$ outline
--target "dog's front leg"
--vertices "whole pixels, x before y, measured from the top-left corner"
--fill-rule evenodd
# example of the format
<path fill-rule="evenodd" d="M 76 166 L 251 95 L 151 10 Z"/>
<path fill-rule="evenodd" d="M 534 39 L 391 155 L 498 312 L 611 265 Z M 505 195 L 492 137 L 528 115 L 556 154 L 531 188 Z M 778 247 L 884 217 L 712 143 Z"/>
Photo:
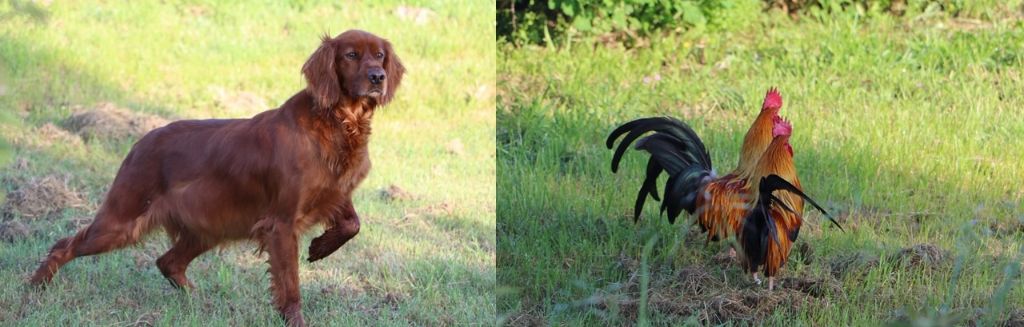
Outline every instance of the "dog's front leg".
<path fill-rule="evenodd" d="M 358 234 L 360 227 L 359 215 L 355 211 L 351 199 L 346 199 L 339 211 L 335 213 L 335 216 L 329 218 L 328 227 L 321 236 L 313 239 L 309 247 L 309 262 L 314 262 L 330 255 L 342 246 L 348 241 Z"/>
<path fill-rule="evenodd" d="M 264 234 L 263 242 L 269 253 L 270 258 L 271 288 L 275 307 L 285 320 L 288 326 L 306 326 L 301 311 L 298 271 L 298 253 L 297 236 L 290 220 L 274 222 L 272 229 Z"/>

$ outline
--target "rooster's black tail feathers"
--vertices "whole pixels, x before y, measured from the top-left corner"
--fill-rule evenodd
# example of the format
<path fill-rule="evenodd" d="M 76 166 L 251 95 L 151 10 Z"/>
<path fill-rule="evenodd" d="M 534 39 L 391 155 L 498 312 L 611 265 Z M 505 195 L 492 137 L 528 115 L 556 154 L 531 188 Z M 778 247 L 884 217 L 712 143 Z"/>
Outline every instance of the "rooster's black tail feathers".
<path fill-rule="evenodd" d="M 673 223 L 683 209 L 692 214 L 695 210 L 697 197 L 712 175 L 712 166 L 710 157 L 702 141 L 688 125 L 676 119 L 665 117 L 655 117 L 635 120 L 622 125 L 612 131 L 606 142 L 607 147 L 616 149 L 612 159 L 612 171 L 617 172 L 621 159 L 630 144 L 636 141 L 635 149 L 647 151 L 651 156 L 648 162 L 646 177 L 638 193 L 634 210 L 634 221 L 638 220 L 647 194 L 658 201 L 656 181 L 662 170 L 666 172 L 669 178 L 665 186 L 664 201 L 661 207 L 662 212 L 668 211 L 669 221 Z M 615 141 L 624 134 L 625 136 L 616 148 Z M 637 140 L 643 135 L 649 132 L 655 133 Z"/>
<path fill-rule="evenodd" d="M 778 175 L 772 174 L 762 178 L 760 182 L 759 191 L 760 198 L 757 204 L 766 208 L 775 203 L 785 210 L 796 213 L 781 200 L 772 194 L 776 190 L 784 190 L 797 195 L 801 197 L 826 216 L 826 218 L 842 231 L 843 229 L 834 218 L 812 199 L 796 187 Z"/>

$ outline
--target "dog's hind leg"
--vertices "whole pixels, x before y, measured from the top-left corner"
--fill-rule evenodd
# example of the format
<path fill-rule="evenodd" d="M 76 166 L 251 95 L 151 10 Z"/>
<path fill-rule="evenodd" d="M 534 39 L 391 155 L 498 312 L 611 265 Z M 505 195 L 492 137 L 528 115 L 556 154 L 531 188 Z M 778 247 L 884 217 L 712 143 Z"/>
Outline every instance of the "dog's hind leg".
<path fill-rule="evenodd" d="M 62 239 L 56 242 L 29 281 L 32 285 L 39 285 L 49 282 L 60 267 L 77 257 L 99 254 L 120 248 L 134 243 L 151 228 L 150 218 L 144 216 L 147 204 L 137 195 L 118 198 L 110 195 L 101 207 L 94 220 L 88 227 L 80 231 L 74 236 Z"/>

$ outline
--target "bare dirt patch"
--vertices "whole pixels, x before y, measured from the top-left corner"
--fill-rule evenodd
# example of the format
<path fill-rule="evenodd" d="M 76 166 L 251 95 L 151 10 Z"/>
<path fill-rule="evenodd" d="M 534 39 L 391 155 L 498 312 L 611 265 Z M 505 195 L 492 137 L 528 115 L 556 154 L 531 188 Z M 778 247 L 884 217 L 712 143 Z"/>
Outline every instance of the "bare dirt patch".
<path fill-rule="evenodd" d="M 65 225 L 65 228 L 72 231 L 76 231 L 81 229 L 89 225 L 93 221 L 94 217 L 92 216 L 76 216 L 69 219 L 68 220 Z"/>
<path fill-rule="evenodd" d="M 404 21 L 410 21 L 417 25 L 425 25 L 436 16 L 435 12 L 427 8 L 414 7 L 401 5 L 395 11 L 395 15 Z"/>
<path fill-rule="evenodd" d="M 782 280 L 779 288 L 772 291 L 757 287 L 749 288 L 744 287 L 734 288 L 729 285 L 719 276 L 700 266 L 687 266 L 677 270 L 675 274 L 656 273 L 651 277 L 648 306 L 650 310 L 673 316 L 684 317 L 696 316 L 702 324 L 714 325 L 742 321 L 748 323 L 760 321 L 780 310 L 794 312 L 806 306 L 827 306 L 828 302 L 822 295 L 827 294 L 842 294 L 840 283 L 832 278 L 805 278 L 789 277 Z M 613 311 L 622 318 L 635 320 L 639 314 L 639 279 L 637 273 L 635 260 L 620 257 L 621 266 L 632 271 L 629 279 L 607 294 L 599 294 L 583 302 L 593 305 L 596 310 Z"/>
<path fill-rule="evenodd" d="M 402 188 L 395 184 L 391 184 L 386 188 L 380 190 L 379 192 L 381 199 L 389 202 L 396 201 L 405 201 L 414 200 L 416 197 L 411 193 Z"/>
<path fill-rule="evenodd" d="M 456 156 L 461 156 L 465 154 L 465 147 L 460 139 L 457 138 L 452 140 L 445 146 L 445 150 L 448 154 Z"/>
<path fill-rule="evenodd" d="M 32 232 L 27 225 L 17 220 L 12 220 L 5 222 L 0 222 L 0 242 L 14 242 L 25 239 L 31 236 Z"/>
<path fill-rule="evenodd" d="M 842 285 L 839 281 L 832 277 L 814 278 L 785 277 L 780 279 L 780 286 L 784 288 L 796 290 L 814 297 L 822 297 L 828 295 L 843 295 Z"/>
<path fill-rule="evenodd" d="M 813 263 L 815 258 L 813 248 L 809 246 L 808 242 L 800 242 L 797 246 L 797 253 L 799 254 L 800 262 L 805 265 L 809 265 Z"/>
<path fill-rule="evenodd" d="M 1024 327 L 1024 309 L 1014 309 L 1009 315 L 1008 319 L 1004 322 L 1003 326 Z"/>
<path fill-rule="evenodd" d="M 965 307 L 961 308 L 954 308 L 950 311 L 945 313 L 941 313 L 934 311 L 908 311 L 905 309 L 898 309 L 893 311 L 890 315 L 890 321 L 889 325 L 894 326 L 985 326 L 991 325 L 998 326 L 1024 326 L 1021 321 L 1014 321 L 1014 314 L 1018 312 L 1011 312 L 1006 315 L 1001 315 L 997 318 L 988 316 L 988 311 L 984 308 L 978 308 Z M 996 318 L 993 320 L 988 320 L 992 318 Z"/>
<path fill-rule="evenodd" d="M 49 175 L 40 178 L 34 177 L 23 180 L 8 181 L 8 183 L 16 185 L 16 189 L 8 194 L 2 210 L 5 215 L 15 214 L 27 218 L 44 218 L 68 208 L 82 207 L 87 203 L 78 192 L 67 185 L 67 178 L 54 175 Z"/>
<path fill-rule="evenodd" d="M 931 212 L 894 212 L 888 209 L 883 208 L 865 207 L 854 207 L 840 210 L 836 214 L 836 220 L 844 226 L 847 226 L 853 229 L 862 228 L 868 228 L 879 231 L 888 232 L 908 231 L 913 232 L 919 231 L 920 227 L 926 220 L 933 219 L 940 217 L 939 213 Z"/>
<path fill-rule="evenodd" d="M 722 282 L 705 269 L 697 266 L 690 266 L 679 269 L 675 276 L 676 288 L 686 294 L 704 294 L 724 286 Z"/>
<path fill-rule="evenodd" d="M 161 117 L 136 113 L 109 102 L 104 102 L 90 109 L 77 109 L 73 115 L 64 121 L 62 125 L 69 130 L 87 140 L 94 138 L 121 139 L 132 137 L 141 137 L 153 129 L 167 125 L 169 121 Z"/>
<path fill-rule="evenodd" d="M 151 326 L 155 326 L 162 316 L 160 312 L 151 312 L 140 315 L 135 320 L 135 321 L 127 324 L 124 326 L 134 327 Z"/>
<path fill-rule="evenodd" d="M 264 111 L 270 108 L 266 100 L 262 97 L 254 93 L 245 91 L 234 92 L 221 88 L 214 90 L 215 96 L 215 105 L 226 110 L 231 116 L 245 116 Z"/>
<path fill-rule="evenodd" d="M 730 256 L 728 248 L 717 253 L 710 258 L 716 264 L 725 267 L 732 265 L 736 265 L 740 263 L 736 256 Z"/>
<path fill-rule="evenodd" d="M 989 224 L 989 228 L 993 235 L 1000 237 L 1012 237 L 1020 235 L 1024 235 L 1024 221 L 1013 219 L 1007 220 L 994 221 Z"/>
<path fill-rule="evenodd" d="M 508 317 L 505 324 L 507 326 L 513 326 L 517 327 L 524 326 L 543 326 L 547 325 L 547 321 L 537 313 L 524 311 L 521 311 Z"/>
<path fill-rule="evenodd" d="M 328 296 L 335 297 L 347 296 L 348 297 L 358 297 L 365 296 L 367 291 L 362 287 L 357 287 L 352 285 L 346 284 L 331 284 L 321 288 L 321 293 Z"/>
<path fill-rule="evenodd" d="M 830 273 L 837 278 L 841 278 L 851 273 L 863 274 L 879 265 L 879 257 L 868 253 L 860 252 L 844 254 L 832 258 L 829 262 Z"/>
<path fill-rule="evenodd" d="M 62 144 L 72 146 L 78 146 L 83 144 L 82 139 L 74 134 L 51 123 L 47 123 L 35 129 L 35 135 L 38 137 L 35 139 L 45 146 L 50 146 L 54 144 Z"/>
<path fill-rule="evenodd" d="M 889 257 L 890 261 L 896 262 L 908 267 L 932 267 L 938 265 L 945 265 L 949 263 L 951 256 L 949 252 L 937 246 L 929 244 L 918 244 L 904 249 Z"/>
<path fill-rule="evenodd" d="M 486 101 L 491 100 L 495 97 L 496 91 L 493 85 L 481 84 L 476 87 L 471 93 L 472 97 L 480 101 Z M 493 111 L 490 113 L 493 114 Z"/>
<path fill-rule="evenodd" d="M 709 308 L 706 322 L 717 324 L 740 320 L 761 320 L 775 312 L 781 310 L 793 312 L 807 305 L 821 302 L 803 293 L 786 289 L 780 289 L 775 291 L 757 290 L 747 290 L 731 292 L 714 297 L 707 303 Z"/>
<path fill-rule="evenodd" d="M 321 295 L 332 298 L 339 298 L 358 299 L 353 301 L 348 301 L 348 309 L 371 315 L 377 315 L 384 311 L 393 311 L 397 310 L 401 303 L 408 299 L 408 295 L 398 291 L 388 290 L 382 290 L 370 285 L 366 280 L 362 280 L 339 284 L 325 285 L 320 288 Z"/>
<path fill-rule="evenodd" d="M 690 297 L 682 295 L 670 296 L 666 293 L 656 292 L 651 295 L 650 302 L 650 307 L 655 310 L 683 317 L 692 316 L 697 316 L 702 323 L 715 325 L 738 321 L 755 322 L 763 319 L 778 311 L 794 312 L 808 305 L 818 305 L 825 302 L 825 300 L 812 297 L 802 292 L 790 289 L 782 288 L 773 291 L 748 289 L 740 290 L 730 290 L 712 295 Z"/>
<path fill-rule="evenodd" d="M 410 223 L 410 222 L 423 223 L 423 220 L 417 218 L 428 217 L 451 216 L 455 211 L 455 205 L 445 201 L 442 202 L 428 205 L 407 210 L 399 225 L 404 225 Z"/>

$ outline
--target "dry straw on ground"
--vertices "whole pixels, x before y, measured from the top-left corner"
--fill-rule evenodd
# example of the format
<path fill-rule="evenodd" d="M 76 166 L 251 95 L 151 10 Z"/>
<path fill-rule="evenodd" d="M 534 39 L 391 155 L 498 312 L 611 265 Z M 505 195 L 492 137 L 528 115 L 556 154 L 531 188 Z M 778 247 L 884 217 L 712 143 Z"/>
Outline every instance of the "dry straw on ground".
<path fill-rule="evenodd" d="M 876 267 L 879 265 L 879 260 L 878 256 L 864 252 L 858 252 L 854 253 L 841 254 L 829 260 L 829 267 L 832 275 L 838 278 L 845 276 L 850 273 L 863 274 Z"/>
<path fill-rule="evenodd" d="M 904 265 L 907 267 L 921 267 L 919 266 L 931 267 L 939 265 L 944 265 L 950 262 L 951 256 L 949 252 L 934 245 L 928 244 L 918 244 L 904 249 L 889 258 L 890 261 L 896 262 Z"/>
<path fill-rule="evenodd" d="M 160 117 L 136 113 L 108 102 L 104 102 L 89 110 L 78 110 L 62 124 L 65 128 L 87 140 L 94 138 L 123 139 L 130 137 L 140 137 L 154 129 L 166 125 L 169 121 Z"/>
<path fill-rule="evenodd" d="M 726 281 L 703 266 L 695 265 L 679 268 L 673 276 L 655 272 L 649 287 L 648 310 L 679 317 L 695 317 L 703 324 L 720 324 L 739 321 L 755 322 L 763 320 L 777 311 L 795 312 L 806 306 L 830 306 L 825 294 L 842 294 L 841 282 L 829 276 L 818 278 L 788 277 L 780 279 L 777 290 L 771 291 L 744 281 Z M 634 260 L 620 256 L 620 266 L 630 272 L 630 278 L 623 284 L 610 291 L 603 291 L 588 301 L 597 310 L 628 320 L 636 320 L 639 314 L 639 304 L 638 263 Z"/>
<path fill-rule="evenodd" d="M 7 215 L 14 214 L 22 217 L 35 219 L 42 218 L 59 212 L 67 208 L 83 207 L 86 203 L 81 195 L 67 185 L 67 177 L 61 177 L 54 175 L 49 175 L 42 177 L 32 177 L 27 179 L 11 181 L 17 188 L 8 194 L 6 201 L 3 205 L 3 212 Z"/>
<path fill-rule="evenodd" d="M 32 230 L 25 224 L 18 220 L 11 220 L 4 222 L 0 222 L 0 242 L 14 242 L 28 238 L 32 234 Z"/>
<path fill-rule="evenodd" d="M 36 139 L 42 144 L 46 146 L 57 144 L 62 144 L 70 146 L 79 146 L 83 144 L 82 139 L 74 134 L 57 126 L 52 123 L 46 123 L 36 129 L 35 134 L 37 137 Z"/>
<path fill-rule="evenodd" d="M 416 196 L 395 184 L 391 184 L 386 188 L 379 190 L 379 194 L 382 199 L 389 202 L 394 201 L 407 201 L 416 199 Z"/>

